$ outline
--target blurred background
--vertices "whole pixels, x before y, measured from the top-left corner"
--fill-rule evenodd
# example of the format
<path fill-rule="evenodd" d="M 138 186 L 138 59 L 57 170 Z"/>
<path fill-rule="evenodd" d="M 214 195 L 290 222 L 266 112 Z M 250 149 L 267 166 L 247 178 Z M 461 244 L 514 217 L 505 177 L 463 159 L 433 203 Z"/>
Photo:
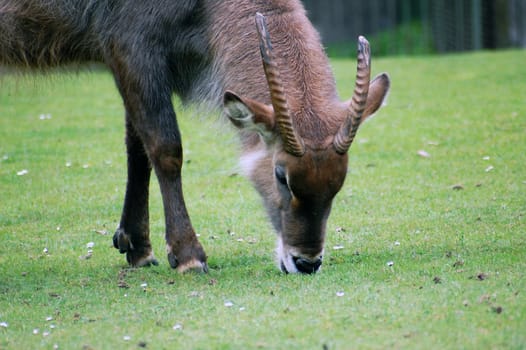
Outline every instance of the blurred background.
<path fill-rule="evenodd" d="M 330 57 L 355 56 L 355 42 L 358 35 L 366 36 L 374 49 L 374 56 L 428 54 L 466 51 L 485 49 L 526 48 L 526 0 L 352 0 L 303 0 L 310 19 L 320 33 Z"/>

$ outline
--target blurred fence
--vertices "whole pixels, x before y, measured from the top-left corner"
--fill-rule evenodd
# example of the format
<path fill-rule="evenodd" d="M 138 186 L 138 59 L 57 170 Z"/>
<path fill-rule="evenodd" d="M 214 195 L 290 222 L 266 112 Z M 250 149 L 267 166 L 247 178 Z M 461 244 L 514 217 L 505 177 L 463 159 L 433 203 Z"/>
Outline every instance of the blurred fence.
<path fill-rule="evenodd" d="M 404 54 L 459 51 L 516 47 L 526 48 L 526 0 L 355 0 L 303 0 L 311 20 L 320 32 L 324 42 L 331 49 L 346 52 L 339 44 L 353 42 L 359 34 L 366 35 L 376 46 L 376 54 Z"/>

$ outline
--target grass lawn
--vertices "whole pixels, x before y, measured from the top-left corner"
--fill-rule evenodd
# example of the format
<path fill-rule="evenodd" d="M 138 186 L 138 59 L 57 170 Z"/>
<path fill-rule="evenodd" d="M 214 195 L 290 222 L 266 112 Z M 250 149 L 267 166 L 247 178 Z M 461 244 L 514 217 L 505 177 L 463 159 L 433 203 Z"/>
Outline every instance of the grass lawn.
<path fill-rule="evenodd" d="M 329 222 L 324 267 L 316 276 L 282 275 L 274 264 L 274 237 L 257 195 L 246 179 L 237 174 L 237 140 L 230 126 L 215 116 L 200 115 L 196 110 L 178 108 L 185 149 L 184 185 L 188 208 L 209 258 L 210 272 L 206 275 L 177 275 L 165 258 L 162 209 L 157 183 L 152 180 L 151 201 L 152 244 L 161 264 L 156 268 L 128 269 L 123 256 L 112 247 L 111 238 L 119 220 L 126 179 L 122 104 L 109 74 L 101 71 L 33 77 L 4 76 L 0 81 L 0 349 L 171 349 L 362 349 L 411 348 L 524 349 L 526 345 L 526 50 L 441 56 L 373 59 L 373 70 L 390 72 L 392 88 L 387 106 L 362 127 L 351 150 L 347 182 L 335 201 Z M 352 59 L 332 61 L 342 97 L 351 97 L 356 65 Z"/>

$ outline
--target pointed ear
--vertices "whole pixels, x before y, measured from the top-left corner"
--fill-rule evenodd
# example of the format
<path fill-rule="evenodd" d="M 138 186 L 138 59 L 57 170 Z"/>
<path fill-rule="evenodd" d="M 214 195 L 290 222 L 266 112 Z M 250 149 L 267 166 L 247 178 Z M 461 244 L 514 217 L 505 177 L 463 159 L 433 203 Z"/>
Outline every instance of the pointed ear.
<path fill-rule="evenodd" d="M 375 77 L 371 83 L 370 83 L 368 95 L 362 121 L 368 117 L 373 115 L 383 104 L 385 100 L 389 90 L 390 86 L 390 81 L 389 77 L 385 72 Z"/>
<path fill-rule="evenodd" d="M 383 105 L 389 90 L 390 86 L 390 81 L 389 77 L 386 73 L 382 73 L 374 78 L 369 85 L 369 89 L 365 107 L 364 111 L 362 115 L 361 123 L 376 113 L 379 108 Z M 351 103 L 351 100 L 347 101 L 347 105 Z"/>
<path fill-rule="evenodd" d="M 259 133 L 265 140 L 269 140 L 275 137 L 274 133 L 275 123 L 273 108 L 267 105 L 248 98 L 242 97 L 230 91 L 226 91 L 224 95 L 224 112 L 231 122 L 238 128 L 255 131 Z"/>

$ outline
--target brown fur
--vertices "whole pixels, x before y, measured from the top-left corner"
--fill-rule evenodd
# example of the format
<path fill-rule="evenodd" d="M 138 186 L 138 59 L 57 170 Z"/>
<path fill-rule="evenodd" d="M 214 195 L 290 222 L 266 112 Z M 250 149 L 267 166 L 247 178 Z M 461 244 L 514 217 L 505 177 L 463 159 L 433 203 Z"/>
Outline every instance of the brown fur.
<path fill-rule="evenodd" d="M 115 246 L 133 266 L 156 264 L 149 237 L 148 190 L 152 168 L 158 177 L 164 205 L 168 262 L 180 271 L 196 269 L 206 271 L 206 255 L 196 236 L 186 209 L 182 191 L 181 172 L 183 157 L 181 138 L 171 100 L 173 92 L 186 101 L 207 102 L 219 107 L 224 101 L 227 114 L 240 131 L 245 156 L 252 157 L 249 176 L 262 197 L 280 239 L 279 247 L 286 255 L 281 262 L 284 272 L 314 272 L 320 267 L 327 220 L 333 198 L 342 185 L 346 174 L 347 154 L 337 154 L 331 146 L 335 134 L 349 114 L 349 104 L 340 102 L 330 67 L 318 34 L 309 21 L 299 0 L 161 0 L 139 1 L 87 0 L 0 0 L 0 65 L 37 69 L 96 61 L 105 64 L 113 74 L 126 111 L 126 141 L 128 157 L 128 180 L 120 224 L 113 240 Z M 256 12 L 262 13 L 266 18 L 295 133 L 301 138 L 306 152 L 299 158 L 285 151 L 277 129 L 267 81 L 263 70 L 254 20 Z M 371 86 L 364 116 L 374 113 L 380 106 L 390 84 L 386 75 Z"/>
<path fill-rule="evenodd" d="M 244 6 L 238 1 L 220 1 L 215 11 L 212 32 L 217 34 L 212 41 L 212 46 L 217 57 L 221 59 L 220 70 L 225 78 L 224 86 L 228 90 L 242 92 L 245 96 L 270 105 L 270 98 L 262 67 L 257 34 L 254 28 L 254 8 L 266 16 L 269 30 L 281 74 L 285 84 L 285 88 L 298 132 L 308 143 L 311 139 L 314 143 L 324 140 L 328 135 L 333 135 L 343 120 L 345 112 L 345 106 L 339 104 L 334 80 L 327 57 L 324 53 L 319 36 L 307 18 L 303 8 L 297 1 L 254 1 Z M 231 21 L 223 21 L 224 13 L 236 13 L 236 19 Z M 241 38 L 233 40 L 223 33 L 242 33 Z M 246 66 L 245 62 L 259 62 Z M 325 118 L 320 118 L 322 114 Z"/>

